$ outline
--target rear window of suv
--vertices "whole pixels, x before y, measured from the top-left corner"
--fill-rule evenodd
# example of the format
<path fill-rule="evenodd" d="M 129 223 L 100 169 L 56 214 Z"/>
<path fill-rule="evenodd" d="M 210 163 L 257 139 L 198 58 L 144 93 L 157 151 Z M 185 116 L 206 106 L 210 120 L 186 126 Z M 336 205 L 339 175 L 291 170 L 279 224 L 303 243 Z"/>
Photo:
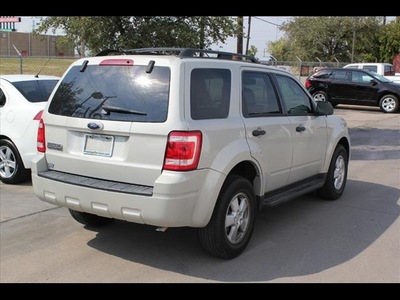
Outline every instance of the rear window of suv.
<path fill-rule="evenodd" d="M 163 122 L 167 119 L 170 83 L 170 69 L 167 67 L 159 67 L 155 66 L 150 73 L 146 72 L 147 66 L 121 66 L 109 65 L 105 66 L 89 65 L 82 71 L 80 66 L 74 66 L 65 77 L 58 88 L 49 106 L 49 113 L 54 114 L 79 118 L 97 119 L 123 121 L 148 122 Z"/>

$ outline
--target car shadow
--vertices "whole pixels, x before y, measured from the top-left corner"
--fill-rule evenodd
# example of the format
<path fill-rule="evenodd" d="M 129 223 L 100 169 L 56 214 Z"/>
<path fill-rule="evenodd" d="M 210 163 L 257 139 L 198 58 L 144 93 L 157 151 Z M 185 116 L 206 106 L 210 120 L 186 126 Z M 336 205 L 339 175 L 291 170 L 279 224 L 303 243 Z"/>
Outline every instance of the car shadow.
<path fill-rule="evenodd" d="M 257 216 L 253 235 L 248 246 L 240 256 L 231 260 L 222 260 L 211 256 L 203 252 L 197 239 L 197 230 L 192 228 L 171 228 L 164 232 L 157 232 L 154 227 L 118 221 L 96 232 L 96 237 L 88 242 L 88 246 L 125 260 L 176 273 L 213 281 L 228 282 L 259 282 L 282 278 L 314 274 L 335 267 L 354 258 L 375 242 L 400 215 L 400 207 L 397 202 L 400 196 L 399 189 L 378 184 L 354 180 L 348 180 L 345 194 L 337 201 L 324 201 L 311 194 L 273 208 L 263 209 Z"/>

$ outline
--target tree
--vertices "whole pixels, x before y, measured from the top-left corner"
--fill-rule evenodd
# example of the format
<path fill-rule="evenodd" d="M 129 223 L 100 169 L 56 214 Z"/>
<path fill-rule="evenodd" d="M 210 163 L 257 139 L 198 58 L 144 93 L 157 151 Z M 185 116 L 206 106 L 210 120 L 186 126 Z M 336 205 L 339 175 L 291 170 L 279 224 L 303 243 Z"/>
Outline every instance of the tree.
<path fill-rule="evenodd" d="M 190 47 L 203 49 L 209 47 L 212 43 L 220 42 L 224 43 L 228 37 L 232 36 L 235 32 L 235 24 L 234 19 L 230 17 L 183 16 L 91 16 L 56 17 L 52 16 L 43 18 L 41 23 L 34 33 L 41 33 L 50 30 L 54 32 L 58 29 L 62 29 L 66 33 L 63 42 L 73 42 L 80 55 L 83 56 L 89 51 L 92 55 L 104 49 L 126 49 L 156 47 Z"/>
<path fill-rule="evenodd" d="M 392 62 L 395 55 L 400 53 L 400 17 L 396 17 L 395 21 L 389 23 L 385 26 L 384 33 L 380 39 L 379 38 L 380 44 L 380 50 L 382 54 L 383 61 L 387 61 Z"/>
<path fill-rule="evenodd" d="M 293 61 L 299 58 L 303 61 L 315 61 L 318 59 L 324 61 L 340 61 L 344 62 L 357 61 L 391 61 L 393 56 L 393 52 L 399 49 L 398 22 L 395 26 L 393 22 L 385 23 L 386 17 L 327 17 L 296 17 L 283 24 L 280 29 L 285 32 L 285 36 L 278 41 L 269 43 L 268 47 L 268 51 L 280 60 Z"/>

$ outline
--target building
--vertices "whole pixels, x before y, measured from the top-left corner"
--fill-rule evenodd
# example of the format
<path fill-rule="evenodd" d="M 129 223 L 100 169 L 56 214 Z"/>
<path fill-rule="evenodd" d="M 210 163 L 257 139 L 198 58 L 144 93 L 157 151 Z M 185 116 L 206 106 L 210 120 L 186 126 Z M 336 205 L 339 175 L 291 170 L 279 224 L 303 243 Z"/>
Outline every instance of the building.
<path fill-rule="evenodd" d="M 10 30 L 0 30 L 0 56 L 12 56 L 33 57 L 37 56 L 44 57 L 42 56 L 54 57 L 61 56 L 70 57 L 74 57 L 74 45 L 70 45 L 66 46 L 59 43 L 59 39 L 64 36 L 50 35 L 45 35 L 17 32 Z"/>

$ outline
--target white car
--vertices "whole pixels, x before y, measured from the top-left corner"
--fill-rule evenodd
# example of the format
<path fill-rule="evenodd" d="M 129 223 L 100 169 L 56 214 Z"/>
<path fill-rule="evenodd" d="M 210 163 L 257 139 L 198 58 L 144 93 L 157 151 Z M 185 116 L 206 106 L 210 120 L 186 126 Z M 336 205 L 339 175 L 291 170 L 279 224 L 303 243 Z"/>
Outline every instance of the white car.
<path fill-rule="evenodd" d="M 273 206 L 316 190 L 323 199 L 334 200 L 339 199 L 345 189 L 350 151 L 350 139 L 345 120 L 335 114 L 329 102 L 316 102 L 295 76 L 288 72 L 259 63 L 254 57 L 241 54 L 200 49 L 153 48 L 121 51 L 120 55 L 107 55 L 109 51 L 103 51 L 100 55 L 77 60 L 67 70 L 52 94 L 43 113 L 38 132 L 38 153 L 32 160 L 32 185 L 36 196 L 41 200 L 58 206 L 67 207 L 75 220 L 87 226 L 104 226 L 115 219 L 154 226 L 161 232 L 170 227 L 197 227 L 200 244 L 207 253 L 225 259 L 235 258 L 245 249 L 251 237 L 258 210 L 265 206 Z"/>
<path fill-rule="evenodd" d="M 52 91 L 60 78 L 55 76 L 16 74 L 17 75 L 0 75 L 0 179 L 3 183 L 12 184 L 16 184 L 24 181 L 28 179 L 30 175 L 31 159 L 36 155 L 37 151 L 36 139 L 38 126 L 41 114 Z"/>

